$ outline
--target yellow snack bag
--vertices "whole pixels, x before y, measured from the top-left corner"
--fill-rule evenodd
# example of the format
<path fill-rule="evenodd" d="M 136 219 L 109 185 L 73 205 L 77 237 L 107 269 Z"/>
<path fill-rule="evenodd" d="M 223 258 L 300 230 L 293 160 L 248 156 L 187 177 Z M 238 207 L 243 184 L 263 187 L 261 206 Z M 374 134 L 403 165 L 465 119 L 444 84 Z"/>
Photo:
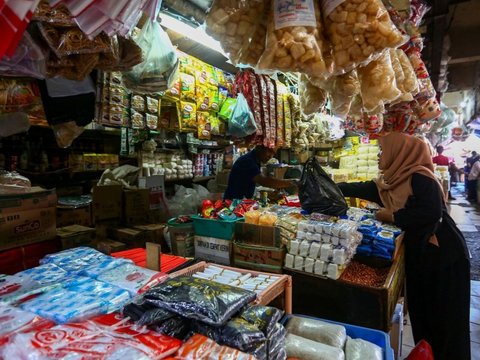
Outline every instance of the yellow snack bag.
<path fill-rule="evenodd" d="M 289 100 L 288 99 L 288 93 L 287 93 L 283 95 L 283 102 L 284 110 L 283 108 L 284 118 L 284 145 L 286 148 L 290 148 L 291 146 L 292 130 L 292 114 Z"/>
<path fill-rule="evenodd" d="M 184 132 L 195 131 L 197 128 L 197 115 L 196 104 L 190 102 L 180 101 L 180 114 L 179 118 L 180 122 L 180 130 Z"/>
<path fill-rule="evenodd" d="M 207 140 L 211 139 L 210 113 L 208 112 L 202 111 L 198 111 L 197 114 L 197 121 L 198 131 L 197 133 L 198 139 Z"/>
<path fill-rule="evenodd" d="M 220 135 L 224 134 L 222 132 L 221 125 L 225 125 L 222 122 L 215 113 L 210 113 L 210 118 L 209 118 L 211 129 L 211 134 L 214 135 Z"/>
<path fill-rule="evenodd" d="M 210 102 L 210 106 L 209 110 L 214 111 L 219 111 L 219 94 L 218 87 L 209 87 L 208 90 L 208 97 Z"/>
<path fill-rule="evenodd" d="M 182 101 L 192 102 L 196 102 L 195 85 L 195 80 L 194 76 L 184 73 L 180 73 L 181 87 L 181 97 L 180 97 Z"/>
<path fill-rule="evenodd" d="M 206 111 L 210 110 L 211 104 L 210 105 L 209 89 L 205 86 L 199 86 L 196 88 L 196 92 L 197 98 L 196 96 L 197 102 L 197 107 L 198 111 Z"/>

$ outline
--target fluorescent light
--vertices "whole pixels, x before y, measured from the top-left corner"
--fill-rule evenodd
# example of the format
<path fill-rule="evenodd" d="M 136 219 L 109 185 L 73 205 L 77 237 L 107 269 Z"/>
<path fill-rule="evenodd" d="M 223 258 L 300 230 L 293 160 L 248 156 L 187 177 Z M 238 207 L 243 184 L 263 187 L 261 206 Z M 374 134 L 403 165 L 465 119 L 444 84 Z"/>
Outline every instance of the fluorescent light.
<path fill-rule="evenodd" d="M 164 13 L 160 13 L 161 25 L 195 41 L 196 42 L 209 48 L 223 55 L 228 58 L 221 47 L 220 43 L 205 33 L 204 29 L 199 27 L 195 28 L 169 15 Z"/>

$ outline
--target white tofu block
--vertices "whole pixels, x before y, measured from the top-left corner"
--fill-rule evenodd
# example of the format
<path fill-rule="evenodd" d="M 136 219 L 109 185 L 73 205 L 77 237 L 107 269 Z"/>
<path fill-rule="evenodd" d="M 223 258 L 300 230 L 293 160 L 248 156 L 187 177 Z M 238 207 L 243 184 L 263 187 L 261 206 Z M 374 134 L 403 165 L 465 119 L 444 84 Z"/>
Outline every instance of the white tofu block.
<path fill-rule="evenodd" d="M 309 253 L 308 255 L 309 257 L 314 259 L 318 258 L 320 252 L 321 244 L 316 242 L 313 242 L 310 247 Z"/>
<path fill-rule="evenodd" d="M 325 262 L 320 260 L 316 260 L 314 267 L 314 273 L 318 275 L 323 275 L 325 272 L 326 264 Z"/>
<path fill-rule="evenodd" d="M 285 261 L 285 266 L 288 268 L 294 268 L 294 264 L 295 256 L 291 254 L 286 254 Z"/>
<path fill-rule="evenodd" d="M 309 273 L 313 273 L 314 271 L 314 269 L 315 259 L 314 259 L 307 257 L 305 260 L 304 267 L 304 271 Z"/>
<path fill-rule="evenodd" d="M 344 248 L 336 248 L 338 249 L 333 249 L 333 261 L 334 263 L 339 265 L 343 265 L 346 263 L 347 259 L 347 254 Z"/>
<path fill-rule="evenodd" d="M 305 257 L 308 255 L 310 247 L 310 242 L 306 241 L 304 241 L 300 243 L 298 255 Z"/>
<path fill-rule="evenodd" d="M 320 251 L 320 260 L 328 262 L 332 258 L 333 252 L 333 246 L 330 244 L 322 244 Z"/>
<path fill-rule="evenodd" d="M 302 270 L 303 272 L 304 264 L 304 257 L 300 256 L 296 255 L 298 256 L 295 256 L 294 265 L 294 269 L 298 270 Z"/>
<path fill-rule="evenodd" d="M 290 242 L 290 248 L 289 253 L 293 255 L 297 255 L 299 251 L 300 242 L 297 240 L 293 240 L 291 241 Z"/>

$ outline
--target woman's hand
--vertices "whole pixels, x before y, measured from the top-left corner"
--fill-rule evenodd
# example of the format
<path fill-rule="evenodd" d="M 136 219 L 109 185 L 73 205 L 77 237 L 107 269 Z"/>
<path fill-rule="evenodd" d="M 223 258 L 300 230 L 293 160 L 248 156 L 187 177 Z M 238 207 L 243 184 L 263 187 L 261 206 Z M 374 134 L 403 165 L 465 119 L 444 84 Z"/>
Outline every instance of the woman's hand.
<path fill-rule="evenodd" d="M 382 208 L 378 210 L 375 215 L 376 219 L 380 221 L 390 223 L 394 223 L 394 219 L 393 214 L 392 212 L 384 208 Z"/>

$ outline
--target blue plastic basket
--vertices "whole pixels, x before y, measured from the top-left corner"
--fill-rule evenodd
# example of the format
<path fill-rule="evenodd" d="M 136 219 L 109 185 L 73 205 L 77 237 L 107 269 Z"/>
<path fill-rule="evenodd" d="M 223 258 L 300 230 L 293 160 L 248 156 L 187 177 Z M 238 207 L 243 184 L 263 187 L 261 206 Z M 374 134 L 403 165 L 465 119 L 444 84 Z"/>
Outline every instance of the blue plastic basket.
<path fill-rule="evenodd" d="M 358 339 L 359 338 L 370 342 L 382 348 L 384 353 L 384 360 L 394 360 L 394 354 L 393 350 L 390 345 L 390 340 L 389 335 L 384 332 L 377 330 L 367 328 L 333 321 L 324 319 L 317 318 L 309 316 L 292 314 L 294 315 L 286 315 L 282 320 L 282 324 L 286 325 L 289 320 L 292 316 L 307 318 L 318 320 L 335 324 L 344 326 L 346 329 L 346 335 L 354 339 Z"/>
<path fill-rule="evenodd" d="M 227 240 L 232 240 L 235 230 L 236 222 L 242 218 L 240 218 L 233 220 L 224 220 L 206 219 L 196 215 L 191 216 L 194 226 L 195 235 L 215 238 Z"/>

